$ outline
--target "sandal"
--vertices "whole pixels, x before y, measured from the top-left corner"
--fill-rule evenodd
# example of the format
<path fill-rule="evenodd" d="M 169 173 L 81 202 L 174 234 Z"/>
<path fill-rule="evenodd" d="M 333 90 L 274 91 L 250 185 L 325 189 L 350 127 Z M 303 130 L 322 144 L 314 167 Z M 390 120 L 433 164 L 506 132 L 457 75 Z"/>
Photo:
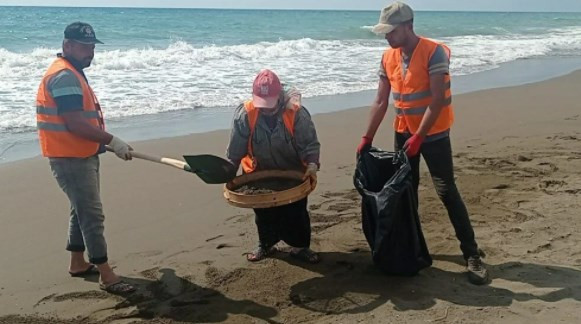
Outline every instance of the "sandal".
<path fill-rule="evenodd" d="M 70 276 L 73 277 L 84 277 L 95 276 L 100 274 L 96 266 L 92 264 L 90 264 L 88 268 L 86 270 L 78 272 L 71 272 L 69 271 Z"/>
<path fill-rule="evenodd" d="M 112 294 L 121 295 L 131 293 L 137 290 L 136 289 L 133 285 L 132 285 L 123 281 L 118 282 L 110 285 L 100 284 L 100 289 Z"/>
<path fill-rule="evenodd" d="M 289 255 L 294 258 L 308 263 L 315 264 L 319 262 L 320 262 L 320 258 L 318 254 L 310 249 L 311 248 L 303 248 L 296 252 L 290 251 Z"/>
<path fill-rule="evenodd" d="M 266 249 L 262 247 L 258 247 L 253 251 L 251 252 L 246 254 L 247 258 L 247 261 L 252 262 L 257 262 L 262 260 L 277 251 L 278 250 L 274 247 L 269 248 L 271 249 Z"/>

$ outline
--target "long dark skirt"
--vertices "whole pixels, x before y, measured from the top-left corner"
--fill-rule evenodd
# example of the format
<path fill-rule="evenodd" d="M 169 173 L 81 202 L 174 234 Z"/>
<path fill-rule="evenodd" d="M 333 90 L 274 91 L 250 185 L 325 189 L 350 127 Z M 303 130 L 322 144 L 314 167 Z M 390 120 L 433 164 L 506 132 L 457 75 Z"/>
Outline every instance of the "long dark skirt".
<path fill-rule="evenodd" d="M 265 249 L 269 249 L 281 240 L 292 247 L 303 248 L 308 248 L 310 245 L 311 232 L 310 219 L 307 207 L 307 197 L 294 203 L 277 207 L 258 209 L 254 209 L 255 215 L 255 222 L 257 226 L 260 246 Z"/>

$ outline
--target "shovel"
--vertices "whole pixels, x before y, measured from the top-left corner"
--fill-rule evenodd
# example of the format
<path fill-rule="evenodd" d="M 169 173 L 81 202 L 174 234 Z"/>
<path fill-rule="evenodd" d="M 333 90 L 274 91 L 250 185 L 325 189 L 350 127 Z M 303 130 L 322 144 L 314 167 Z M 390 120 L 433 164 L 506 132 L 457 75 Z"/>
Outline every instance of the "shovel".
<path fill-rule="evenodd" d="M 185 155 L 183 156 L 186 162 L 180 160 L 164 157 L 154 156 L 134 151 L 131 152 L 132 157 L 166 165 L 195 174 L 207 184 L 215 184 L 226 183 L 232 180 L 236 175 L 237 168 L 228 161 L 222 158 L 212 155 L 205 154 L 203 155 Z M 113 152 L 111 148 L 107 147 L 108 151 Z"/>

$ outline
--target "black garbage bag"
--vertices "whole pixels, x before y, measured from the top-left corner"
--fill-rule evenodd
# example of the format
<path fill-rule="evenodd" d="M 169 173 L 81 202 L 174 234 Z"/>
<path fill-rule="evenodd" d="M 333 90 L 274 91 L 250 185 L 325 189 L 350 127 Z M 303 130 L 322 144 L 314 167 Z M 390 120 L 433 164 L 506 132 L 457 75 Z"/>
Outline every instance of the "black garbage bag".
<path fill-rule="evenodd" d="M 430 266 L 432 262 L 421 228 L 417 209 L 416 198 L 413 191 L 411 168 L 408 160 L 404 152 L 390 152 L 382 151 L 376 148 L 372 148 L 363 152 L 357 157 L 357 165 L 354 177 L 354 185 L 362 197 L 362 225 L 365 236 L 371 249 L 373 262 L 383 271 L 389 274 L 404 275 L 415 275 L 422 269 Z"/>

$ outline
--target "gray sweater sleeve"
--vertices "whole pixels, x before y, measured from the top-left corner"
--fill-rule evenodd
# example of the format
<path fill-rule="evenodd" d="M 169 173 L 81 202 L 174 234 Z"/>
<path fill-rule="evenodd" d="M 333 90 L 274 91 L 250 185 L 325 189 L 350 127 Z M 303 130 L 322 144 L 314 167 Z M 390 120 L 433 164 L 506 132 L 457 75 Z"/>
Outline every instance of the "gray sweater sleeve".
<path fill-rule="evenodd" d="M 302 161 L 306 163 L 315 163 L 319 166 L 320 150 L 320 144 L 318 140 L 316 130 L 310 114 L 306 108 L 302 107 L 297 113 L 295 117 L 294 130 L 294 138 L 299 155 Z"/>
<path fill-rule="evenodd" d="M 247 155 L 250 132 L 247 114 L 243 104 L 242 104 L 235 109 L 233 121 L 232 123 L 230 139 L 226 154 L 227 158 L 234 166 L 239 167 L 242 158 Z"/>

